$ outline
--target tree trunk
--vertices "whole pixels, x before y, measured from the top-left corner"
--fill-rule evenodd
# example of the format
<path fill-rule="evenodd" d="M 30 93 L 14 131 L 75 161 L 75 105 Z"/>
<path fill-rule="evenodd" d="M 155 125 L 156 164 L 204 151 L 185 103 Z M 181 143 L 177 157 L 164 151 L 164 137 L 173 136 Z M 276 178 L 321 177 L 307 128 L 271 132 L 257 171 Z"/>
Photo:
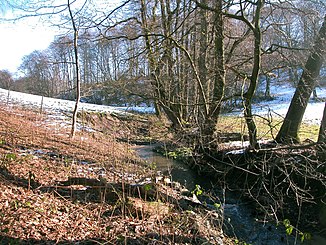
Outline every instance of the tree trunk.
<path fill-rule="evenodd" d="M 325 144 L 326 142 L 326 101 L 325 104 L 323 114 L 322 120 L 320 126 L 318 141 L 318 143 L 320 143 Z"/>
<path fill-rule="evenodd" d="M 299 141 L 298 133 L 303 117 L 306 108 L 310 97 L 313 90 L 315 86 L 315 81 L 319 74 L 320 70 L 325 58 L 326 50 L 326 15 L 325 15 L 323 24 L 316 39 L 314 46 L 309 57 L 307 61 L 302 75 L 300 79 L 294 95 L 287 113 L 280 130 L 276 138 L 276 141 L 282 143 L 298 143 Z"/>
<path fill-rule="evenodd" d="M 221 110 L 222 100 L 224 96 L 225 82 L 225 68 L 224 45 L 224 26 L 222 10 L 223 8 L 223 0 L 218 0 L 216 3 L 215 23 L 214 29 L 215 31 L 215 48 L 214 50 L 216 59 L 215 60 L 214 88 L 213 89 L 212 102 L 210 107 L 209 114 L 207 119 L 210 131 L 209 134 L 214 143 L 214 135 L 216 131 L 216 126 Z"/>
<path fill-rule="evenodd" d="M 202 83 L 206 93 L 206 96 L 208 93 L 208 89 L 209 85 L 208 84 L 209 82 L 207 78 L 208 75 L 207 62 L 208 31 L 207 10 L 203 8 L 202 7 L 199 11 L 200 19 L 199 40 L 199 55 L 197 60 L 198 64 L 198 75 Z M 207 117 L 206 113 L 203 114 L 201 108 L 200 108 L 197 113 L 197 121 L 202 122 L 202 126 L 204 126 L 205 117 Z M 199 96 L 199 105 L 201 105 L 205 103 L 203 96 Z M 205 5 L 206 7 L 207 3 L 207 0 L 201 0 L 201 4 Z"/>
<path fill-rule="evenodd" d="M 148 21 L 146 1 L 140 0 L 142 26 L 145 42 L 145 46 L 147 53 L 149 69 L 151 73 L 151 83 L 155 90 L 154 89 L 155 102 L 157 106 L 161 108 L 172 123 L 171 127 L 178 130 L 178 129 L 182 128 L 182 116 L 180 108 L 179 97 L 175 95 L 173 90 L 171 90 L 171 84 L 174 86 L 172 63 L 172 41 L 168 38 L 170 34 L 169 26 L 171 25 L 170 20 L 170 16 L 169 3 L 165 4 L 164 0 L 160 0 L 162 19 L 163 31 L 166 38 L 165 41 L 164 52 L 160 54 L 157 47 L 151 38 L 150 24 Z"/>
<path fill-rule="evenodd" d="M 76 74 L 76 100 L 74 109 L 73 114 L 72 126 L 71 133 L 71 137 L 74 137 L 76 129 L 77 117 L 78 109 L 80 98 L 80 80 L 79 63 L 78 58 L 79 60 L 78 53 L 78 30 L 76 26 L 73 14 L 71 9 L 70 0 L 68 0 L 68 6 L 70 17 L 71 19 L 74 32 L 74 53 Z"/>
<path fill-rule="evenodd" d="M 316 86 L 313 90 L 313 98 L 315 101 L 318 100 L 318 96 Z"/>
<path fill-rule="evenodd" d="M 160 118 L 162 117 L 162 114 L 161 109 L 157 102 L 158 101 L 155 101 L 153 102 L 155 110 L 155 115 Z"/>
<path fill-rule="evenodd" d="M 271 97 L 270 89 L 271 81 L 271 76 L 270 78 L 269 74 L 267 74 L 265 75 L 266 79 L 266 84 L 265 91 L 264 95 L 265 99 L 270 99 Z"/>
<path fill-rule="evenodd" d="M 205 152 L 207 149 L 208 151 L 213 150 L 217 147 L 217 143 L 215 140 L 215 135 L 217 122 L 221 111 L 222 100 L 224 96 L 225 78 L 225 69 L 224 46 L 224 25 L 222 9 L 223 9 L 223 0 L 216 0 L 216 7 L 214 10 L 214 39 L 214 53 L 215 57 L 214 72 L 214 81 L 212 95 L 210 100 L 209 109 L 207 115 L 205 115 L 204 122 L 201 126 L 202 135 L 201 136 L 201 146 Z M 201 67 L 200 72 L 206 71 L 204 72 L 206 73 L 201 75 L 201 79 L 206 79 L 207 67 L 203 64 L 199 64 L 199 67 Z M 197 4 L 202 7 L 202 11 L 207 10 L 207 5 L 206 1 L 201 1 L 203 2 Z M 205 37 L 201 36 L 201 48 L 204 48 L 203 45 L 206 45 L 207 41 L 203 39 Z M 202 26 L 201 32 L 208 31 Z M 207 60 L 199 59 L 199 63 Z"/>
<path fill-rule="evenodd" d="M 261 64 L 261 45 L 262 39 L 261 35 L 260 22 L 261 10 L 264 4 L 264 0 L 258 0 L 256 9 L 255 13 L 254 26 L 253 30 L 255 39 L 254 42 L 254 61 L 249 87 L 244 97 L 244 114 L 248 129 L 250 147 L 255 148 L 258 146 L 257 137 L 257 129 L 252 113 L 252 99 L 256 90 Z"/>

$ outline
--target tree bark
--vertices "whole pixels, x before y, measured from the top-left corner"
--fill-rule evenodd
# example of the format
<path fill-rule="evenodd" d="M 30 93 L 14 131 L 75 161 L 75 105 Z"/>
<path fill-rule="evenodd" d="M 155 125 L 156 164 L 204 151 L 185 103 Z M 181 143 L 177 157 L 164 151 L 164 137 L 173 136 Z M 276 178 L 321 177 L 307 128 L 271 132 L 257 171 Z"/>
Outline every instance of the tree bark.
<path fill-rule="evenodd" d="M 208 94 L 209 82 L 207 78 L 208 75 L 207 62 L 208 31 L 208 20 L 207 22 L 208 15 L 207 10 L 203 8 L 202 7 L 199 11 L 200 19 L 199 40 L 199 54 L 197 64 L 198 62 L 198 75 L 207 95 Z M 207 117 L 207 113 L 202 113 L 201 109 L 199 109 L 197 113 L 197 120 L 202 123 L 203 126 L 204 124 L 205 118 L 202 117 Z M 199 96 L 199 104 L 202 104 L 207 103 L 206 102 L 203 97 L 204 96 Z M 207 3 L 207 0 L 201 0 L 201 4 L 205 5 L 206 7 Z"/>
<path fill-rule="evenodd" d="M 220 115 L 222 100 L 224 96 L 225 80 L 225 68 L 224 45 L 224 25 L 222 9 L 223 5 L 223 1 L 221 0 L 216 1 L 215 23 L 214 27 L 215 35 L 215 41 L 214 48 L 215 58 L 214 85 L 212 99 L 208 116 L 206 119 L 207 128 L 207 132 L 209 139 L 208 144 L 211 148 L 216 146 L 215 137 L 216 127 L 219 116 Z"/>
<path fill-rule="evenodd" d="M 277 135 L 275 141 L 281 143 L 298 143 L 299 141 L 298 133 L 303 117 L 306 108 L 310 97 L 315 85 L 316 78 L 318 77 L 320 70 L 325 58 L 326 50 L 326 15 L 325 15 L 323 24 L 315 41 L 315 43 L 310 55 L 307 61 L 302 75 L 300 79 L 294 95 L 291 102 L 287 113 L 280 130 Z"/>
<path fill-rule="evenodd" d="M 207 82 L 207 69 L 206 64 L 202 64 L 207 61 L 204 56 L 207 54 L 205 49 L 207 44 L 206 35 L 207 29 L 206 25 L 206 21 L 204 18 L 204 14 L 208 10 L 214 11 L 214 54 L 215 58 L 214 63 L 214 77 L 213 88 L 211 97 L 209 101 L 208 113 L 204 116 L 204 121 L 201 126 L 201 143 L 200 147 L 205 151 L 209 151 L 217 147 L 217 143 L 215 137 L 216 127 L 218 119 L 220 114 L 222 102 L 224 96 L 225 80 L 225 68 L 224 45 L 224 28 L 223 11 L 222 13 L 223 5 L 223 0 L 217 0 L 216 3 L 215 8 L 213 9 L 207 6 L 207 1 L 204 0 L 200 2 L 196 1 L 197 5 L 201 8 L 202 18 L 200 50 L 204 53 L 199 60 L 199 71 L 201 80 L 203 83 Z"/>
<path fill-rule="evenodd" d="M 326 142 L 326 101 L 325 104 L 323 114 L 322 120 L 320 126 L 318 141 L 318 143 L 320 143 L 325 144 Z"/>

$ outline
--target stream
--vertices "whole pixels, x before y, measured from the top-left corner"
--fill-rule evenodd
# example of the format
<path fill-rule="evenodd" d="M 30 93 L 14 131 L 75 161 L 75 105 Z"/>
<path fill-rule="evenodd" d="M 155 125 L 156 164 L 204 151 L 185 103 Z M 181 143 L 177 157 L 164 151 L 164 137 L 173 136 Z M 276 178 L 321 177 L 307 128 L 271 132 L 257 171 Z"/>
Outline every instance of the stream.
<path fill-rule="evenodd" d="M 190 169 L 187 165 L 166 157 L 153 151 L 156 145 L 137 145 L 132 148 L 138 153 L 139 157 L 146 161 L 146 164 L 151 165 L 155 165 L 156 170 L 165 176 L 169 176 L 173 182 L 178 182 L 186 187 L 190 191 L 194 190 L 196 185 L 200 185 L 204 191 L 209 190 L 216 196 L 216 200 L 211 200 L 212 203 L 223 203 L 224 215 L 224 224 L 223 231 L 229 236 L 234 236 L 240 241 L 246 242 L 243 244 L 272 245 L 294 244 L 295 242 L 294 237 L 287 236 L 284 227 L 261 221 L 257 221 L 253 214 L 254 212 L 253 208 L 247 203 L 240 199 L 240 195 L 234 192 L 224 191 L 213 186 L 210 179 L 200 176 L 194 171 Z M 297 242 L 299 245 L 300 241 Z"/>

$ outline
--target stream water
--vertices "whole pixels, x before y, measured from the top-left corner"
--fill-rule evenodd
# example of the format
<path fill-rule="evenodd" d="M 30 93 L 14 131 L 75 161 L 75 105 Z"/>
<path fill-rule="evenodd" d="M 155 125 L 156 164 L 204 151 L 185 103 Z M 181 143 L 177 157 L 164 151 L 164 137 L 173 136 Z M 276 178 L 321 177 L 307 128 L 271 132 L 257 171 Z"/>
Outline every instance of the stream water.
<path fill-rule="evenodd" d="M 286 236 L 286 232 L 282 226 L 277 226 L 273 224 L 265 222 L 260 222 L 253 216 L 254 211 L 251 206 L 240 199 L 240 195 L 232 192 L 224 192 L 223 190 L 213 187 L 212 180 L 200 176 L 186 165 L 173 160 L 153 151 L 154 145 L 139 145 L 134 147 L 140 158 L 144 159 L 148 165 L 155 165 L 156 170 L 165 176 L 169 176 L 173 182 L 178 182 L 186 187 L 190 191 L 194 190 L 195 185 L 200 185 L 205 191 L 208 190 L 213 193 L 217 200 L 211 200 L 213 204 L 216 202 L 220 203 L 223 200 L 224 217 L 225 223 L 223 228 L 225 233 L 230 236 L 235 236 L 239 241 L 243 241 L 248 244 L 267 245 L 272 245 L 295 244 L 294 238 Z"/>

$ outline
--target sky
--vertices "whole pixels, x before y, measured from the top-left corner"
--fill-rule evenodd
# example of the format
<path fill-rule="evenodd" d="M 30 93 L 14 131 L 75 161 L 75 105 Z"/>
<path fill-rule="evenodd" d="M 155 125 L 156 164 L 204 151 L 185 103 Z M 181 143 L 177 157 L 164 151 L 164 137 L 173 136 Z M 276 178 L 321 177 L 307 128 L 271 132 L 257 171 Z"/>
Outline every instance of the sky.
<path fill-rule="evenodd" d="M 0 10 L 0 36 L 1 34 L 0 43 L 0 70 L 8 70 L 15 75 L 15 73 L 21 64 L 22 58 L 36 50 L 45 50 L 54 40 L 56 35 L 60 35 L 60 31 L 48 25 L 44 22 L 40 22 L 38 17 L 28 17 L 14 23 L 12 22 L 2 20 L 5 19 L 14 19 L 18 10 L 13 11 L 9 9 L 5 10 Z M 120 0 L 95 0 L 96 6 L 99 9 L 103 9 L 107 11 L 117 6 L 120 2 Z M 53 0 L 53 5 L 57 5 L 67 2 L 62 0 Z M 83 1 L 76 1 L 73 7 L 78 9 Z"/>
<path fill-rule="evenodd" d="M 0 31 L 1 35 L 0 42 L 0 70 L 8 70 L 12 73 L 15 73 L 20 65 L 24 56 L 29 54 L 35 50 L 43 50 L 47 48 L 52 41 L 54 41 L 54 38 L 57 33 L 53 28 L 46 27 L 44 23 L 37 23 L 37 18 L 29 18 L 18 21 L 17 23 L 1 21 L 0 24 Z"/>

